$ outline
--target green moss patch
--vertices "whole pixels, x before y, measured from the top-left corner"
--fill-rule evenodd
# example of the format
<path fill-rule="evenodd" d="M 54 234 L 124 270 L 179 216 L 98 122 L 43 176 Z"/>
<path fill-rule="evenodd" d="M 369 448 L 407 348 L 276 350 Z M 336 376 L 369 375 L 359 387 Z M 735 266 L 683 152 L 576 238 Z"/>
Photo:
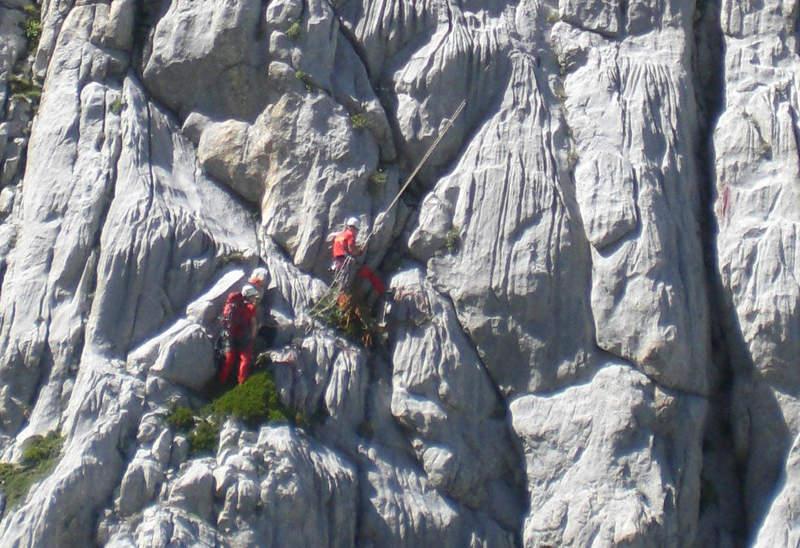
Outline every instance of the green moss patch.
<path fill-rule="evenodd" d="M 289 27 L 286 32 L 287 37 L 292 41 L 296 41 L 300 36 L 302 32 L 302 28 L 299 22 L 295 20 Z"/>
<path fill-rule="evenodd" d="M 44 436 L 35 436 L 28 441 L 23 451 L 21 464 L 0 463 L 0 489 L 6 497 L 6 502 L 3 515 L 18 503 L 25 498 L 31 486 L 37 482 L 45 478 L 51 473 L 58 461 L 63 443 L 63 438 L 57 432 L 51 432 Z"/>

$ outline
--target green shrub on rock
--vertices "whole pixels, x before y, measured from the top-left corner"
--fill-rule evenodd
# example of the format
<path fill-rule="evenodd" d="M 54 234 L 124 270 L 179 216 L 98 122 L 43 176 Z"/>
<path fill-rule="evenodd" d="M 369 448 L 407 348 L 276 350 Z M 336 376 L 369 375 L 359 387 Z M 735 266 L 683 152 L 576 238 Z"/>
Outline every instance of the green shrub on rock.
<path fill-rule="evenodd" d="M 19 502 L 24 499 L 32 485 L 48 476 L 58 462 L 63 442 L 62 436 L 55 432 L 51 432 L 44 436 L 33 436 L 27 443 L 23 451 L 21 464 L 5 463 L 0 463 L 0 489 L 6 497 L 4 514 Z"/>
<path fill-rule="evenodd" d="M 298 21 L 294 21 L 289 27 L 286 32 L 287 37 L 292 41 L 296 41 L 300 37 L 302 30 L 300 23 Z"/>
<path fill-rule="evenodd" d="M 191 429 L 195 422 L 195 418 L 192 409 L 184 406 L 173 407 L 172 409 L 167 417 L 167 423 L 178 431 L 187 432 Z"/>
<path fill-rule="evenodd" d="M 207 410 L 214 416 L 225 417 L 231 416 L 239 419 L 252 427 L 270 421 L 287 421 L 287 413 L 280 401 L 275 384 L 268 371 L 261 371 L 252 375 L 242 384 L 221 395 L 210 403 Z"/>
<path fill-rule="evenodd" d="M 213 454 L 216 452 L 219 440 L 219 435 L 220 429 L 218 424 L 211 419 L 200 420 L 189 436 L 190 450 L 191 454 L 209 453 Z"/>

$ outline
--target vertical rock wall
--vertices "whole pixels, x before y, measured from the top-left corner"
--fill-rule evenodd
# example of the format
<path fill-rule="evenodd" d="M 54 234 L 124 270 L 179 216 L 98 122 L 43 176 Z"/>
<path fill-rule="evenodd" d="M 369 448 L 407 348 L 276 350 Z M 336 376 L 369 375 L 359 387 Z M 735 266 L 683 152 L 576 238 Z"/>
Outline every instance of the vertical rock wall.
<path fill-rule="evenodd" d="M 29 27 L 36 12 L 17 0 L 0 0 L 0 448 L 4 461 L 18 462 L 27 439 L 58 429 L 66 440 L 58 466 L 15 507 L 3 508 L 2 545 L 515 546 L 795 544 L 798 312 L 798 195 L 796 2 L 556 0 L 293 0 L 45 2 L 36 46 Z M 214 377 L 213 348 L 221 302 L 255 264 L 265 264 L 273 276 L 268 298 L 280 324 L 270 367 L 283 402 L 313 419 L 306 426 L 270 425 L 257 429 L 228 420 L 211 455 L 190 454 L 188 438 L 165 419 L 174 406 L 204 404 L 203 386 Z M 379 270 L 394 292 L 384 340 L 366 349 L 310 315 L 328 280 L 328 235 L 354 214 L 373 234 L 364 260 Z M 466 105 L 397 208 L 385 209 L 464 99 Z M 742 507 L 747 525 L 734 525 Z"/>

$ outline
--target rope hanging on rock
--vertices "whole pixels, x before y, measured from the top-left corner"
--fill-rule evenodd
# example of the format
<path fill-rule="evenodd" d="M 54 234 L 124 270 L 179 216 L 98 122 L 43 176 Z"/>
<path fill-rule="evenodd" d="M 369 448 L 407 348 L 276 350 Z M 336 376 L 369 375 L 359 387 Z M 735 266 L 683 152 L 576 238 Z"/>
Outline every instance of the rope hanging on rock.
<path fill-rule="evenodd" d="M 393 208 L 397 203 L 402 195 L 411 183 L 433 152 L 452 126 L 465 107 L 467 102 L 465 98 L 459 105 L 447 122 L 443 130 L 434 142 L 430 146 L 421 160 L 413 171 L 408 177 L 392 201 L 386 209 L 377 216 L 370 231 L 362 245 L 365 249 L 370 239 L 375 234 L 375 229 L 383 219 Z"/>

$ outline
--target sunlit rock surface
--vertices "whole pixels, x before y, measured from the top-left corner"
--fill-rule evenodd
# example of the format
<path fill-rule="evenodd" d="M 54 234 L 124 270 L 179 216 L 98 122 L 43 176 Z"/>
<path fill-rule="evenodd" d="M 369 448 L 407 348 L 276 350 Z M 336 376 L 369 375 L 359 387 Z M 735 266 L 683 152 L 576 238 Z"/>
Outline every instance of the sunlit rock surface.
<path fill-rule="evenodd" d="M 19 463 L 29 438 L 59 430 L 65 443 L 57 464 L 14 506 L 3 503 L 0 542 L 3 546 L 589 546 L 790 546 L 797 545 L 800 317 L 797 1 L 677 0 L 347 0 L 111 1 L 99 2 L 0 0 L 0 457 Z M 272 274 L 264 299 L 277 319 L 268 368 L 293 421 L 256 426 L 228 419 L 213 450 L 194 452 L 189 435 L 166 419 L 177 406 L 203 407 L 214 374 L 221 305 L 258 265 Z M 363 261 L 375 268 L 392 292 L 372 306 L 386 325 L 369 347 L 315 317 L 329 281 L 330 234 L 355 215 L 370 237 Z M 441 137 L 399 205 L 387 211 L 402 183 Z"/>

